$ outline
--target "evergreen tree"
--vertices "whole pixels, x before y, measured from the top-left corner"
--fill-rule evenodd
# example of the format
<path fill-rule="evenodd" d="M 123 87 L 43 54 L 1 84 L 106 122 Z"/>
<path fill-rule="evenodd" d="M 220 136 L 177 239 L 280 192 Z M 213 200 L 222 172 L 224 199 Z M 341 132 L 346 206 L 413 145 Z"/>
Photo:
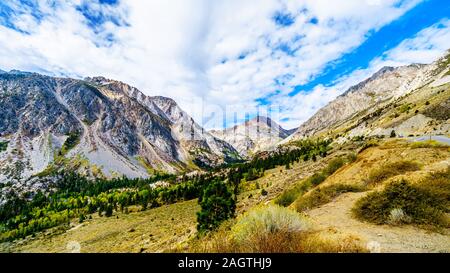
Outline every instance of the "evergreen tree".
<path fill-rule="evenodd" d="M 391 139 L 392 138 L 395 138 L 396 136 L 396 134 L 395 130 L 392 130 L 390 134 Z"/>
<path fill-rule="evenodd" d="M 232 192 L 228 188 L 222 181 L 218 180 L 214 180 L 204 189 L 203 194 L 199 199 L 199 203 L 201 207 L 201 211 L 197 213 L 197 223 L 198 221 L 197 229 L 199 232 L 203 232 L 216 229 L 223 221 L 228 219 L 234 216 L 236 205 Z"/>
<path fill-rule="evenodd" d="M 108 204 L 105 211 L 105 216 L 108 217 L 112 216 L 113 212 L 113 206 Z"/>

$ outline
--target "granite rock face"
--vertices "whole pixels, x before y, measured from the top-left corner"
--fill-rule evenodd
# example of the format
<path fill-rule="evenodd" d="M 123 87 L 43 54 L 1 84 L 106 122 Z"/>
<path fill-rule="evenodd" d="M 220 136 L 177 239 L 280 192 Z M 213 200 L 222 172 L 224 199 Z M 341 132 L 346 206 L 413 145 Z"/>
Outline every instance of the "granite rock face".
<path fill-rule="evenodd" d="M 76 144 L 63 154 L 67 161 L 75 159 L 100 170 L 105 176 L 124 175 L 132 177 L 146 177 L 154 171 L 174 172 L 202 167 L 214 166 L 238 159 L 237 151 L 229 144 L 216 138 L 204 130 L 171 99 L 163 97 L 149 97 L 133 87 L 121 82 L 107 79 L 103 77 L 87 78 L 83 80 L 45 76 L 41 74 L 12 71 L 0 73 L 0 142 L 7 143 L 6 151 L 0 152 L 0 181 L 18 181 L 26 179 L 46 169 L 55 159 L 55 153 L 59 153 L 70 135 L 77 135 Z"/>
<path fill-rule="evenodd" d="M 267 150 L 273 148 L 278 143 L 289 136 L 293 132 L 290 130 L 286 130 L 270 118 L 261 116 L 258 116 L 242 124 L 223 130 L 216 130 L 210 131 L 213 135 L 229 143 L 244 157 L 249 156 L 259 151 Z"/>

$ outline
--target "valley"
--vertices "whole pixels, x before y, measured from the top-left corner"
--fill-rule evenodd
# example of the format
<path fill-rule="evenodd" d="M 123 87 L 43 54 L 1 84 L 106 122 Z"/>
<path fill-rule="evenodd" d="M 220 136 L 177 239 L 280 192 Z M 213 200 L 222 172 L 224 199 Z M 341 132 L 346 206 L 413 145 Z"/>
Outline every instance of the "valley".
<path fill-rule="evenodd" d="M 0 109 L 4 109 L 0 116 L 0 242 L 0 252 L 301 252 L 450 252 L 450 173 L 450 102 L 449 53 L 430 65 L 414 64 L 401 67 L 385 67 L 366 80 L 352 87 L 325 106 L 295 130 L 286 130 L 269 118 L 260 116 L 230 128 L 208 132 L 198 124 L 170 98 L 144 95 L 141 91 L 124 83 L 100 77 L 81 80 L 46 76 L 34 73 L 0 72 Z"/>

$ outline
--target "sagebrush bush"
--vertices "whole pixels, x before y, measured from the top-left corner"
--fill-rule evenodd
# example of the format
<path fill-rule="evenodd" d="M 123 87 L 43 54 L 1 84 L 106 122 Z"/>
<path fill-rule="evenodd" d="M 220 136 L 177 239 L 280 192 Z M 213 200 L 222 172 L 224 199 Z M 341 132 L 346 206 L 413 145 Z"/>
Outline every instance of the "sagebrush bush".
<path fill-rule="evenodd" d="M 335 198 L 340 195 L 347 192 L 358 192 L 366 190 L 363 187 L 354 185 L 344 184 L 333 184 L 328 186 L 316 188 L 312 190 L 309 194 L 301 197 L 295 201 L 294 205 L 297 211 L 301 212 L 305 210 L 314 208 L 319 206 L 331 202 Z"/>
<path fill-rule="evenodd" d="M 296 198 L 300 195 L 302 191 L 298 188 L 300 187 L 295 187 L 291 189 L 285 191 L 276 198 L 274 202 L 278 205 L 281 206 L 287 207 L 288 206 L 293 202 L 294 202 Z"/>
<path fill-rule="evenodd" d="M 338 157 L 330 161 L 326 167 L 322 170 L 322 173 L 327 176 L 329 176 L 334 173 L 340 168 L 347 162 L 347 159 L 342 157 Z"/>
<path fill-rule="evenodd" d="M 374 185 L 379 183 L 391 177 L 392 177 L 409 172 L 414 171 L 420 170 L 420 167 L 418 163 L 410 161 L 404 160 L 386 164 L 385 164 L 378 168 L 373 170 L 369 174 L 368 178 L 365 182 L 370 185 Z"/>
<path fill-rule="evenodd" d="M 450 212 L 450 168 L 445 171 L 431 174 L 418 184 L 411 184 L 405 180 L 395 181 L 387 185 L 383 190 L 370 193 L 366 196 L 358 200 L 352 210 L 355 217 L 359 219 L 378 224 L 389 224 L 392 219 L 391 213 L 395 209 L 401 209 L 407 216 L 409 221 L 414 224 L 438 226 L 449 226 L 445 214 Z"/>
<path fill-rule="evenodd" d="M 394 225 L 399 225 L 404 223 L 408 223 L 411 221 L 410 217 L 405 214 L 401 208 L 395 208 L 390 211 L 389 221 L 389 224 Z"/>
<path fill-rule="evenodd" d="M 254 209 L 237 219 L 231 227 L 224 226 L 216 232 L 209 234 L 205 237 L 197 239 L 192 242 L 188 251 L 193 252 L 244 253 L 291 253 L 346 252 L 367 252 L 366 248 L 362 247 L 358 238 L 348 237 L 334 239 L 323 236 L 316 231 L 313 231 L 312 225 L 308 219 L 300 214 L 287 208 L 274 205 L 262 207 Z M 224 224 L 228 226 L 230 222 Z"/>
<path fill-rule="evenodd" d="M 267 206 L 258 208 L 251 211 L 239 218 L 236 224 L 232 229 L 234 238 L 238 241 L 244 241 L 248 238 L 254 235 L 268 235 L 279 231 L 292 232 L 296 232 L 305 231 L 309 229 L 311 225 L 305 217 L 290 209 L 275 205 L 269 205 Z"/>
<path fill-rule="evenodd" d="M 321 173 L 316 173 L 312 175 L 312 176 L 307 179 L 310 185 L 311 184 L 312 186 L 316 186 L 320 184 L 324 181 L 326 180 L 327 176 L 324 174 L 320 172 Z"/>

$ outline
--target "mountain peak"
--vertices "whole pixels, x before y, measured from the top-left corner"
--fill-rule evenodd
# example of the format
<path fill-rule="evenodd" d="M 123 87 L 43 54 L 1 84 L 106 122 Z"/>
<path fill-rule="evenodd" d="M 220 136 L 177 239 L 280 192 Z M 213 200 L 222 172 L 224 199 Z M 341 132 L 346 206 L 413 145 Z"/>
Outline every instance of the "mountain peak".
<path fill-rule="evenodd" d="M 10 72 L 2 71 L 5 73 L 17 75 L 30 75 L 35 73 L 24 71 L 14 69 L 12 70 L 8 71 Z"/>
<path fill-rule="evenodd" d="M 259 115 L 247 121 L 246 124 L 249 123 L 268 124 L 266 125 L 273 126 L 279 125 L 270 118 L 265 116 L 261 116 Z"/>
<path fill-rule="evenodd" d="M 101 76 L 97 76 L 93 77 L 88 77 L 84 78 L 85 81 L 90 82 L 96 84 L 103 85 L 101 84 L 106 84 L 112 81 L 112 80 L 105 78 L 107 77 Z"/>
<path fill-rule="evenodd" d="M 16 115 L 14 111 L 6 111 L 6 119 L 0 119 L 0 138 L 7 140 L 11 148 L 19 149 L 22 156 L 8 159 L 9 154 L 4 153 L 0 154 L 0 166 L 12 166 L 21 160 L 29 160 L 30 164 L 19 172 L 18 179 L 27 179 L 33 175 L 42 171 L 51 164 L 60 164 L 45 155 L 56 153 L 61 149 L 69 135 L 77 132 L 78 143 L 64 155 L 69 161 L 79 156 L 83 157 L 93 166 L 99 166 L 102 175 L 113 176 L 117 173 L 132 177 L 146 177 L 152 174 L 153 170 L 168 172 L 175 172 L 195 167 L 190 162 L 194 162 L 198 167 L 217 166 L 234 160 L 236 152 L 232 146 L 204 132 L 200 126 L 170 98 L 160 97 L 148 97 L 136 88 L 122 82 L 99 77 L 80 79 L 59 78 L 31 73 L 32 77 L 2 77 L 0 84 L 0 93 L 4 92 L 12 95 L 0 100 L 0 109 L 15 109 L 25 115 Z M 0 167 L 0 183 L 10 175 Z M 41 145 L 35 143 L 46 143 Z"/>
<path fill-rule="evenodd" d="M 211 134 L 231 144 L 241 155 L 245 156 L 261 150 L 268 149 L 275 146 L 279 142 L 289 136 L 293 131 L 284 129 L 277 123 L 270 118 L 265 116 L 259 115 L 245 122 L 223 130 L 216 130 L 210 131 Z"/>
<path fill-rule="evenodd" d="M 365 80 L 351 87 L 316 113 L 307 121 L 301 125 L 295 134 L 297 136 L 306 136 L 313 135 L 351 117 L 361 111 L 385 104 L 392 100 L 408 93 L 425 84 L 428 78 L 427 71 L 433 66 L 421 64 L 411 64 L 409 65 L 396 67 L 384 66 L 371 76 Z"/>

